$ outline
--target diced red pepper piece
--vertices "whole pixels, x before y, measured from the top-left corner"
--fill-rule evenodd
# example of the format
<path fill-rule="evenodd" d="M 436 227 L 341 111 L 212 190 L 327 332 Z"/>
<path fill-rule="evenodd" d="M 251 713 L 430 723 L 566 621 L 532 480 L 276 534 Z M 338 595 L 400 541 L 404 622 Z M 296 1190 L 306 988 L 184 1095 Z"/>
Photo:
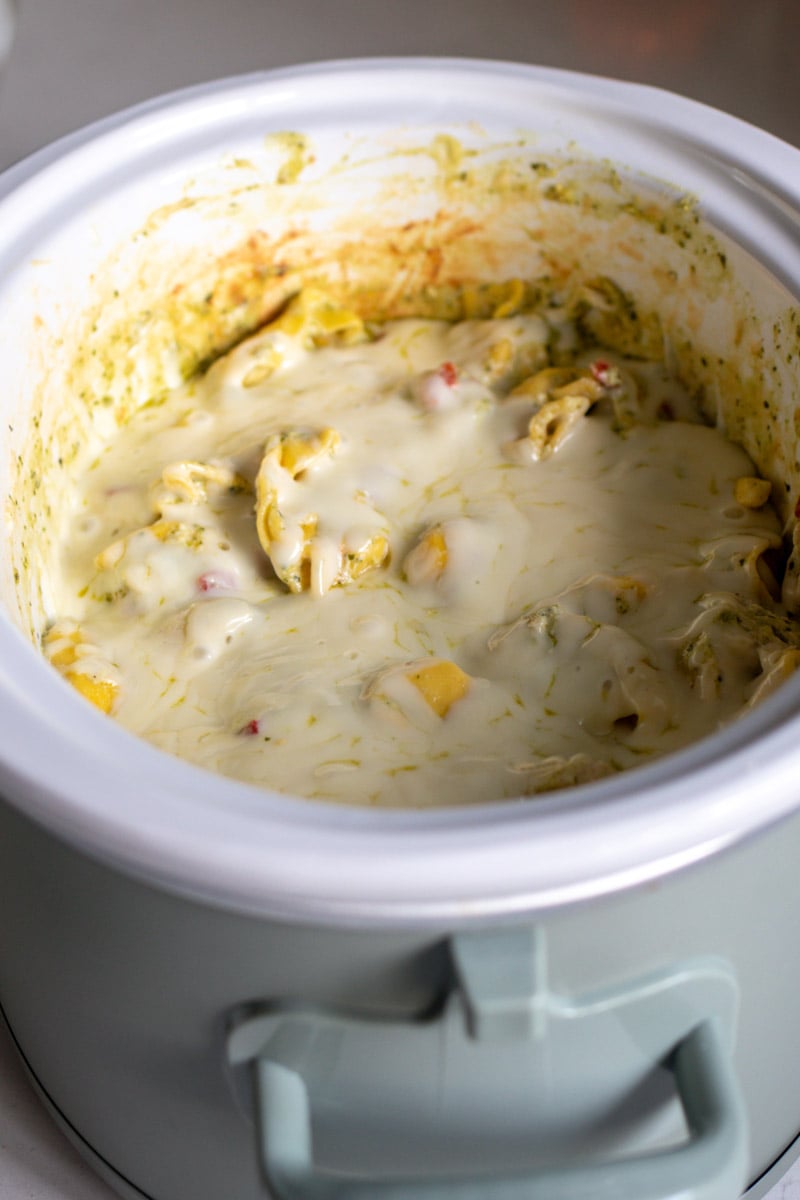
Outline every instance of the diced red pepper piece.
<path fill-rule="evenodd" d="M 239 735 L 254 736 L 260 733 L 260 723 L 258 719 L 254 718 L 243 726 L 239 731 Z"/>
<path fill-rule="evenodd" d="M 212 592 L 234 590 L 238 583 L 232 572 L 223 570 L 210 570 L 200 575 L 196 581 L 198 590 L 204 592 Z"/>
<path fill-rule="evenodd" d="M 606 386 L 608 382 L 608 373 L 610 369 L 610 364 L 604 360 L 596 360 L 590 366 L 590 371 L 594 379 L 603 386 Z"/>
<path fill-rule="evenodd" d="M 452 387 L 455 385 L 458 379 L 458 372 L 456 367 L 451 361 L 447 361 L 441 364 L 438 373 L 447 386 Z"/>

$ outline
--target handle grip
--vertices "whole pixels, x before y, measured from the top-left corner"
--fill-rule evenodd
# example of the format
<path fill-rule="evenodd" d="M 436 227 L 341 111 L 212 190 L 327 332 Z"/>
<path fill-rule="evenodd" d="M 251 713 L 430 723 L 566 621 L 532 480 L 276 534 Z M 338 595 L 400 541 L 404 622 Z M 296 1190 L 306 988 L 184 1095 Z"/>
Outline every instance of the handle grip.
<path fill-rule="evenodd" d="M 543 929 L 461 933 L 449 941 L 455 983 L 446 1005 L 417 1018 L 402 1019 L 314 1010 L 295 1002 L 271 1003 L 235 1023 L 228 1037 L 228 1059 L 233 1066 L 254 1065 L 259 1157 L 266 1180 L 275 1200 L 737 1200 L 746 1184 L 748 1124 L 730 1056 L 738 991 L 728 966 L 717 961 L 695 960 L 614 988 L 574 997 L 555 992 L 548 985 L 548 952 Z M 560 1164 L 459 1176 L 371 1177 L 323 1169 L 315 1163 L 312 1139 L 312 1098 L 327 1078 L 331 1061 L 364 1063 L 373 1084 L 386 1079 L 387 1095 L 393 1088 L 393 1067 L 404 1070 L 412 1044 L 423 1039 L 429 1055 L 444 1043 L 474 1065 L 463 1086 L 482 1086 L 469 1045 L 507 1093 L 510 1081 L 504 1070 L 525 1058 L 526 1124 L 516 1125 L 538 1164 L 557 1130 L 567 1158 L 581 1138 L 581 1118 L 573 1118 L 574 1103 L 590 1085 L 594 1115 L 617 1102 L 648 1073 L 666 1066 L 683 1115 L 682 1140 L 644 1152 L 636 1148 L 623 1157 L 577 1156 Z M 557 1106 L 544 1078 L 539 1092 L 537 1062 L 550 1077 L 555 1069 L 561 1089 Z M 347 1113 L 347 1094 L 336 1089 L 336 1108 Z M 492 1136 L 502 1136 L 505 1124 L 499 1113 Z M 374 1067 L 385 1049 L 384 1070 Z"/>
<path fill-rule="evenodd" d="M 269 1185 L 278 1200 L 604 1200 L 669 1200 L 735 1200 L 741 1189 L 741 1150 L 745 1143 L 744 1117 L 731 1067 L 714 1022 L 708 1020 L 691 1031 L 673 1053 L 671 1065 L 690 1136 L 677 1148 L 600 1164 L 573 1164 L 502 1177 L 385 1180 L 344 1178 L 317 1170 L 313 1164 L 309 1096 L 300 1074 L 266 1057 L 258 1062 L 258 1076 L 262 1161 Z"/>

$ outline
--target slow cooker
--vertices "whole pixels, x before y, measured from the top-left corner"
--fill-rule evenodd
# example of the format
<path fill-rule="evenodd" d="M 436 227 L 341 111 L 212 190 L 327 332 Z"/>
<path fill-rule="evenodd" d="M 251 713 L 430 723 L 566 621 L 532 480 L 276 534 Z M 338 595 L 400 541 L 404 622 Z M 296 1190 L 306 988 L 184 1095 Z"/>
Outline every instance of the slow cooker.
<path fill-rule="evenodd" d="M 546 69 L 464 60 L 367 60 L 288 69 L 191 88 L 107 119 L 14 167 L 0 183 L 0 358 L 3 363 L 3 536 L 0 641 L 0 1003 L 35 1087 L 68 1136 L 120 1195 L 155 1200 L 372 1195 L 729 1200 L 762 1195 L 800 1150 L 800 1032 L 793 1008 L 800 975 L 790 945 L 800 910 L 799 678 L 714 736 L 649 766 L 551 796 L 462 809 L 390 811 L 324 805 L 245 787 L 199 771 L 140 742 L 83 702 L 44 661 L 35 645 L 48 616 L 48 565 L 71 468 L 125 411 L 175 383 L 253 326 L 296 279 L 324 274 L 341 284 L 355 272 L 395 303 L 426 273 L 595 270 L 609 261 L 634 294 L 658 310 L 708 408 L 776 484 L 790 539 L 798 493 L 800 152 L 735 119 L 658 90 Z M 384 249 L 402 236 L 394 275 L 386 280 Z M 186 306 L 206 315 L 189 329 Z"/>

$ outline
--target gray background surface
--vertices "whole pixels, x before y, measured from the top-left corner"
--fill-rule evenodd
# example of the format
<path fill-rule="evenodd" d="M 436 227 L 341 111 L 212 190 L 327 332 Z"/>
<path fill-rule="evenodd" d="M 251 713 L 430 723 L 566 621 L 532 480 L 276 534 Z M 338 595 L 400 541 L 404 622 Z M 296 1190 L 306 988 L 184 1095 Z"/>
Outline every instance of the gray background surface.
<path fill-rule="evenodd" d="M 20 0 L 18 35 L 0 97 L 0 167 L 90 120 L 162 91 L 231 74 L 319 59 L 388 54 L 462 55 L 516 60 L 574 69 L 667 87 L 739 115 L 798 145 L 800 141 L 800 3 L 796 0 L 557 0 L 334 0 L 72 0 Z"/>

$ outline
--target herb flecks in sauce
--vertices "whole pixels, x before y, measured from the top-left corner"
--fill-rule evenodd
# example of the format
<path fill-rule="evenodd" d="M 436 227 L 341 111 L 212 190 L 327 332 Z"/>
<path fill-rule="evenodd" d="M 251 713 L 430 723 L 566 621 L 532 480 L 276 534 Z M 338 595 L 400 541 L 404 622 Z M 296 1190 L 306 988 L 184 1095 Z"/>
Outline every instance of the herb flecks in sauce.
<path fill-rule="evenodd" d="M 758 569 L 763 555 L 780 544 L 779 523 L 748 457 L 702 419 L 689 395 L 661 360 L 660 330 L 612 280 L 599 277 L 541 300 L 541 288 L 517 280 L 427 292 L 428 315 L 382 322 L 315 290 L 300 294 L 274 321 L 155 407 L 143 407 L 111 441 L 86 479 L 62 560 L 64 616 L 47 637 L 49 656 L 83 694 L 150 741 L 216 771 L 302 796 L 385 805 L 469 803 L 525 795 L 596 779 L 682 746 L 730 719 L 792 671 L 800 658 L 800 638 Z"/>

